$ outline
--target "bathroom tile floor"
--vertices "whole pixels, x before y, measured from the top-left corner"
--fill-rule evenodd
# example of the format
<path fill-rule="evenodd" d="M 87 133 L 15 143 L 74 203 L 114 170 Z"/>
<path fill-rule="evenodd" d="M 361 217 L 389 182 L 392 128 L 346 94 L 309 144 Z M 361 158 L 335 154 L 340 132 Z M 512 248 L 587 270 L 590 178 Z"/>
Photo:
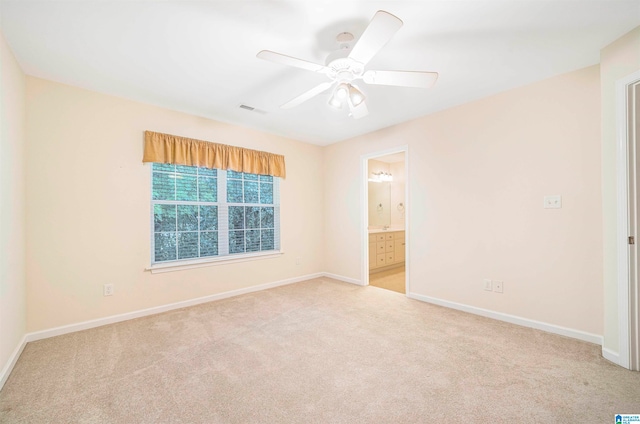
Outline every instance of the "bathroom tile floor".
<path fill-rule="evenodd" d="M 405 267 L 403 266 L 388 270 L 374 273 L 371 273 L 369 277 L 369 285 L 381 288 L 394 291 L 405 294 Z"/>

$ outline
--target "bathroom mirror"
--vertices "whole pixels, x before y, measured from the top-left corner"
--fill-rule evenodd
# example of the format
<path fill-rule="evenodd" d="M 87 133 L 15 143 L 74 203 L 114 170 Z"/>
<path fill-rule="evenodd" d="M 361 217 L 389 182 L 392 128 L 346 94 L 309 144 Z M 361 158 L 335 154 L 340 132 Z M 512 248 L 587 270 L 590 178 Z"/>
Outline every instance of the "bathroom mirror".
<path fill-rule="evenodd" d="M 368 181 L 369 205 L 369 227 L 382 227 L 391 225 L 390 207 L 391 205 L 391 182 L 378 182 Z"/>
<path fill-rule="evenodd" d="M 385 227 L 404 228 L 404 186 L 404 153 L 399 153 L 368 160 L 368 171 L 369 175 L 368 188 L 368 215 L 369 219 L 368 228 L 381 228 Z"/>

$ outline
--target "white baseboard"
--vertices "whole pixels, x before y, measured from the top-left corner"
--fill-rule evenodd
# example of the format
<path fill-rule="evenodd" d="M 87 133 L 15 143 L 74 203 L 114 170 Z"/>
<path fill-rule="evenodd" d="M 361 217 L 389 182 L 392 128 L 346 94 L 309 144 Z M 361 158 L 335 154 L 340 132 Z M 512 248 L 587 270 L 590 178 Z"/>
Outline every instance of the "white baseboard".
<path fill-rule="evenodd" d="M 362 286 L 364 285 L 361 280 L 359 280 L 335 274 L 324 272 L 320 274 L 323 276 L 345 282 Z"/>
<path fill-rule="evenodd" d="M 603 337 L 598 335 L 564 327 L 538 321 L 503 313 L 467 305 L 413 293 L 408 293 L 407 297 L 418 300 L 482 316 L 522 326 L 536 329 L 581 340 L 600 345 L 600 347 L 603 343 Z"/>
<path fill-rule="evenodd" d="M 2 389 L 9 376 L 22 352 L 27 342 L 25 335 L 15 349 L 9 358 L 9 359 L 0 373 L 0 390 Z"/>
<path fill-rule="evenodd" d="M 16 348 L 0 373 L 0 389 L 3 387 L 25 346 L 29 342 L 97 327 L 164 312 L 259 291 L 321 277 L 326 277 L 353 284 L 363 286 L 363 281 L 326 272 L 321 272 L 292 278 L 211 295 L 174 303 L 82 322 L 25 334 L 21 342 Z M 537 321 L 466 305 L 412 293 L 408 293 L 406 297 L 495 319 L 570 337 L 581 340 L 601 345 L 604 340 L 601 336 Z M 618 354 L 603 347 L 603 356 L 612 362 L 618 364 Z"/>
<path fill-rule="evenodd" d="M 97 327 L 164 312 L 240 295 L 304 281 L 324 276 L 324 273 L 315 273 L 306 275 L 231 291 L 211 295 L 179 302 L 111 316 L 53 328 L 25 334 L 21 342 L 16 348 L 5 365 L 0 374 L 0 390 L 8 378 L 25 346 L 29 342 Z"/>
<path fill-rule="evenodd" d="M 68 325 L 53 328 L 26 334 L 26 341 L 29 342 L 65 334 L 97 327 L 133 319 L 200 304 L 245 294 L 264 290 L 276 287 L 295 283 L 323 276 L 323 273 L 315 273 L 283 280 L 210 295 L 193 299 L 125 313 Z"/>
<path fill-rule="evenodd" d="M 602 347 L 602 354 L 604 358 L 613 363 L 617 365 L 620 365 L 620 357 L 618 353 L 604 347 Z"/>

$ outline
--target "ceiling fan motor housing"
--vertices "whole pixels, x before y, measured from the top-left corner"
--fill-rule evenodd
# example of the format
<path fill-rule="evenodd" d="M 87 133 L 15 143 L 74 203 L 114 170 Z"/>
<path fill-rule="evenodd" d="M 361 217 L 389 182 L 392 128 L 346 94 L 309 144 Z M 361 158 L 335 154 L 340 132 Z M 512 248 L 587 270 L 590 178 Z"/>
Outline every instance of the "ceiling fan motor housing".
<path fill-rule="evenodd" d="M 332 79 L 339 81 L 351 81 L 362 76 L 364 69 L 363 65 L 349 58 L 350 49 L 341 49 L 332 53 L 327 57 L 326 64 L 327 68 L 329 68 L 328 76 Z"/>

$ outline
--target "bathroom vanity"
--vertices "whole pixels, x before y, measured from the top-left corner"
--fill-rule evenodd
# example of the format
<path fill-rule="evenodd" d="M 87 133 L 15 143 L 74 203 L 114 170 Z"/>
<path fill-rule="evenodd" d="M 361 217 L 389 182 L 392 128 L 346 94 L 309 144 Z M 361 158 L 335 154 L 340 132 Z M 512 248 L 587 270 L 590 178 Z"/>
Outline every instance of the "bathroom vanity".
<path fill-rule="evenodd" d="M 372 272 L 380 271 L 397 266 L 404 265 L 405 259 L 405 231 L 381 230 L 369 230 L 369 270 Z"/>

